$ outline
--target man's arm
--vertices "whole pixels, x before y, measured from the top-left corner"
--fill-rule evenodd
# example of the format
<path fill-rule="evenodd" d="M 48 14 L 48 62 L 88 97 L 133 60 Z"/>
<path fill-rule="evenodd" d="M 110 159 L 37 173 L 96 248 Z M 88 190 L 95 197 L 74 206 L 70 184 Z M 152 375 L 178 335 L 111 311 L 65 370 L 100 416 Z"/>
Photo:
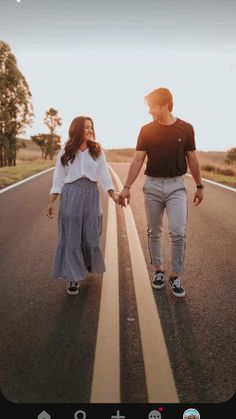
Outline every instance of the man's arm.
<path fill-rule="evenodd" d="M 130 189 L 132 185 L 136 179 L 141 169 L 146 156 L 146 151 L 136 151 L 131 163 L 126 181 L 124 187 L 119 196 L 122 203 L 124 203 L 124 207 L 125 205 L 125 199 L 127 199 L 127 204 L 129 204 L 130 200 Z"/>
<path fill-rule="evenodd" d="M 193 151 L 188 151 L 186 152 L 188 164 L 189 168 L 196 185 L 201 185 L 202 183 L 200 168 L 200 167 L 196 151 L 195 150 Z M 203 189 L 197 189 L 196 194 L 195 192 L 193 203 L 194 201 L 195 205 L 199 205 L 203 198 Z"/>

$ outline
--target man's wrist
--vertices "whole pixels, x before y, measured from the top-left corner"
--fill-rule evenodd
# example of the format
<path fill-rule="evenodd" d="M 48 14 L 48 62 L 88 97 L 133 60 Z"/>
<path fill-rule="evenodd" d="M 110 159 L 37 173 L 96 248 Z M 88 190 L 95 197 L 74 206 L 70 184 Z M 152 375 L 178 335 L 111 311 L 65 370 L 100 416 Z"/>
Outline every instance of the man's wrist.
<path fill-rule="evenodd" d="M 124 188 L 125 189 L 129 189 L 132 188 L 128 185 L 124 185 L 123 189 Z"/>
<path fill-rule="evenodd" d="M 197 189 L 204 189 L 204 185 L 201 183 L 196 185 Z"/>

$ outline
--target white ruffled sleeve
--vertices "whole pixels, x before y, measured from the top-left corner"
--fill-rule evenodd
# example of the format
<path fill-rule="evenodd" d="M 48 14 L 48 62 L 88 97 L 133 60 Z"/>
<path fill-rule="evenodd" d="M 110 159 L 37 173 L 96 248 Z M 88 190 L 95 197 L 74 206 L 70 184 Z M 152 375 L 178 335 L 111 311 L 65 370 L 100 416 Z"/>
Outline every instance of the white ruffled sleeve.
<path fill-rule="evenodd" d="M 104 151 L 102 149 L 99 159 L 99 178 L 102 186 L 105 192 L 106 192 L 109 190 L 115 190 L 111 177 L 109 171 L 108 165 Z"/>
<path fill-rule="evenodd" d="M 57 155 L 56 163 L 53 175 L 53 182 L 52 187 L 49 193 L 50 194 L 56 193 L 61 194 L 64 183 L 65 177 L 66 176 L 65 169 L 62 164 L 61 161 L 61 157 L 64 153 L 64 149 L 63 149 L 59 151 Z"/>

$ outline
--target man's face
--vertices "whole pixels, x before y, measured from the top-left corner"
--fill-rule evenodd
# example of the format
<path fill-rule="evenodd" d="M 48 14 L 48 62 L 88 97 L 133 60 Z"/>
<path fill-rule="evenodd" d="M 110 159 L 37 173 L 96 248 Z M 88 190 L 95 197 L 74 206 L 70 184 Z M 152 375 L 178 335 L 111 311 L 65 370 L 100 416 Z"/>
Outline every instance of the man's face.
<path fill-rule="evenodd" d="M 149 110 L 149 114 L 152 115 L 153 119 L 157 119 L 162 118 L 164 111 L 165 113 L 167 109 L 168 111 L 168 104 L 167 104 L 160 106 L 160 105 L 156 103 L 157 104 L 148 104 Z"/>

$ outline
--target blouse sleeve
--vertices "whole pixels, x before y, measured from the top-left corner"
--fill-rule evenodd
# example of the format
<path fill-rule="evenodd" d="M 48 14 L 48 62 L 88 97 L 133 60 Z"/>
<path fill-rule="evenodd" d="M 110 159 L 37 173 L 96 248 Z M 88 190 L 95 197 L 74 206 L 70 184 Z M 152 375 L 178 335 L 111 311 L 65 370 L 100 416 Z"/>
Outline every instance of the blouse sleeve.
<path fill-rule="evenodd" d="M 115 190 L 111 177 L 109 171 L 108 165 L 104 151 L 102 150 L 99 160 L 99 178 L 102 186 L 105 192 L 106 192 L 109 190 Z"/>
<path fill-rule="evenodd" d="M 64 150 L 60 150 L 57 155 L 56 163 L 53 176 L 53 182 L 52 187 L 49 193 L 50 194 L 56 193 L 61 194 L 64 183 L 65 177 L 66 176 L 65 169 L 61 162 L 61 157 L 64 153 Z"/>

